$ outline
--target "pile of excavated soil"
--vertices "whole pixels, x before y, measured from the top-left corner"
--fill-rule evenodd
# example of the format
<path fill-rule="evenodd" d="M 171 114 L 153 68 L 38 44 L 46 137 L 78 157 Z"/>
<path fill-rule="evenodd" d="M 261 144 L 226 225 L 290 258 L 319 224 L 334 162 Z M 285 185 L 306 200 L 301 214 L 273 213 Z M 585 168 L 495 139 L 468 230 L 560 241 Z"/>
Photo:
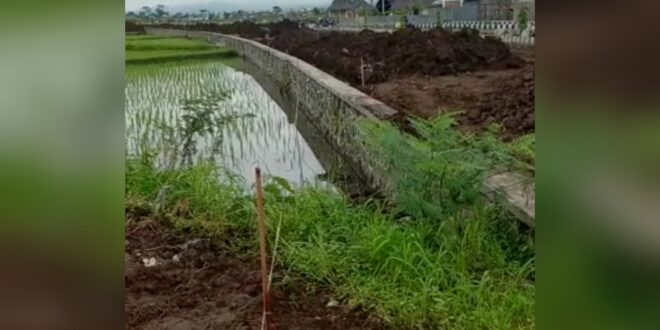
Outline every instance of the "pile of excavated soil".
<path fill-rule="evenodd" d="M 490 38 L 481 38 L 476 31 L 464 31 L 453 33 L 440 29 L 430 31 L 400 30 L 393 33 L 378 33 L 366 31 L 357 34 L 332 32 L 303 45 L 295 44 L 295 39 L 273 40 L 269 42 L 306 61 L 317 64 L 320 68 L 355 85 L 361 84 L 361 65 L 366 64 L 365 83 L 375 83 L 413 74 L 436 76 L 450 75 L 455 73 L 490 69 L 517 68 L 522 65 L 521 60 L 511 54 L 507 46 L 500 41 Z"/>
<path fill-rule="evenodd" d="M 524 67 L 522 74 L 518 74 L 496 82 L 494 90 L 486 94 L 474 105 L 465 104 L 465 110 L 474 107 L 477 109 L 470 109 L 466 114 L 460 118 L 460 122 L 465 125 L 477 126 L 481 129 L 485 128 L 492 123 L 500 123 L 503 127 L 503 135 L 504 139 L 509 139 L 526 134 L 531 133 L 535 131 L 535 90 L 534 69 L 533 65 Z"/>
<path fill-rule="evenodd" d="M 261 322 L 261 284 L 258 257 L 251 261 L 242 260 L 205 238 L 176 234 L 141 210 L 127 210 L 125 241 L 125 329 L 259 329 Z M 341 307 L 325 307 L 330 299 L 327 294 L 307 295 L 305 293 L 273 289 L 273 329 L 296 329 L 300 330 L 319 329 L 382 329 L 364 315 L 354 312 L 348 312 Z"/>
<path fill-rule="evenodd" d="M 331 32 L 322 33 L 298 27 L 297 23 L 285 21 L 279 23 L 260 25 L 252 23 L 239 23 L 227 25 L 202 24 L 190 27 L 191 29 L 233 34 L 256 40 L 302 59 L 339 78 L 353 84 L 361 84 L 362 78 L 361 66 L 366 63 L 365 83 L 376 83 L 411 74 L 420 74 L 434 76 L 453 74 L 463 72 L 489 69 L 520 68 L 524 62 L 511 53 L 507 45 L 495 38 L 482 38 L 476 30 L 465 30 L 453 33 L 439 28 L 428 31 L 405 29 L 390 33 L 378 33 L 366 30 L 359 33 Z"/>
<path fill-rule="evenodd" d="M 534 65 L 513 54 L 506 44 L 495 38 L 481 37 L 475 29 L 452 32 L 441 29 L 426 31 L 406 29 L 390 33 L 378 33 L 366 30 L 359 33 L 341 32 L 320 32 L 298 27 L 297 23 L 285 21 L 271 24 L 237 23 L 229 25 L 201 24 L 188 27 L 195 30 L 202 30 L 237 35 L 255 40 L 295 56 L 346 82 L 395 108 L 409 114 L 430 118 L 445 109 L 466 111 L 458 120 L 463 129 L 478 132 L 496 121 L 504 126 L 503 138 L 508 139 L 534 131 Z M 362 86 L 363 66 L 365 86 Z M 475 78 L 483 75 L 486 79 Z"/>
<path fill-rule="evenodd" d="M 535 131 L 534 92 L 534 63 L 528 63 L 523 69 L 507 70 L 498 70 L 439 77 L 426 77 L 415 75 L 366 86 L 363 91 L 404 112 L 425 118 L 431 118 L 444 111 L 463 111 L 458 117 L 458 123 L 462 129 L 472 132 L 480 132 L 494 122 L 502 125 L 502 138 L 506 140 Z"/>

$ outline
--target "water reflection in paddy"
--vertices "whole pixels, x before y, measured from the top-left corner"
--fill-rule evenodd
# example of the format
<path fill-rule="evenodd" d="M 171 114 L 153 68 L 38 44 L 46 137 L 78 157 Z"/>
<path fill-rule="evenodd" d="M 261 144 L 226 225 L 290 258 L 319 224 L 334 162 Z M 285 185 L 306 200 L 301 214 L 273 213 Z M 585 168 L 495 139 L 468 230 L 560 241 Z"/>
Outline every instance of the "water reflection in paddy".
<path fill-rule="evenodd" d="M 186 64 L 170 64 L 127 66 L 125 91 L 126 95 L 126 138 L 128 155 L 135 155 L 145 150 L 157 150 L 157 158 L 162 165 L 176 159 L 177 165 L 181 163 L 186 139 L 181 129 L 187 122 L 188 126 L 201 125 L 191 139 L 195 148 L 191 151 L 192 161 L 211 159 L 230 172 L 243 176 L 249 182 L 253 181 L 254 167 L 259 166 L 268 174 L 284 178 L 297 185 L 318 182 L 318 176 L 325 174 L 325 170 L 294 124 L 297 114 L 290 121 L 282 110 L 250 75 L 235 70 L 217 62 L 198 62 Z M 203 121 L 190 120 L 191 112 L 195 117 L 202 113 L 209 116 Z M 186 104 L 197 104 L 201 109 L 186 110 Z M 224 92 L 228 95 L 224 100 L 220 97 Z"/>

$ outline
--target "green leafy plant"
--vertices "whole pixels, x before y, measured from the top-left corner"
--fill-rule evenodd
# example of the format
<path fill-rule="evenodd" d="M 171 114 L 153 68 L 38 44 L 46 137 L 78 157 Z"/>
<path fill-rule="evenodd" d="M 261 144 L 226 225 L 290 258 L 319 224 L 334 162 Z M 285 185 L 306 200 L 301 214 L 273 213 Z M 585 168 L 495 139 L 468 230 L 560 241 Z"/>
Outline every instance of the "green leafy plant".
<path fill-rule="evenodd" d="M 522 7 L 519 12 L 516 18 L 518 25 L 520 33 L 521 32 L 527 29 L 529 22 L 529 12 L 527 8 L 526 7 Z"/>
<path fill-rule="evenodd" d="M 448 214 L 456 213 L 461 207 L 472 204 L 479 198 L 481 185 L 486 175 L 494 171 L 503 171 L 514 167 L 521 162 L 515 157 L 511 147 L 500 140 L 497 135 L 497 127 L 493 126 L 490 130 L 478 136 L 462 133 L 457 130 L 454 114 L 448 113 L 429 121 L 417 118 L 410 121 L 416 135 L 405 133 L 389 123 L 377 123 L 366 120 L 363 125 L 365 131 L 364 140 L 374 159 L 392 180 L 393 185 L 390 189 L 395 197 L 394 203 L 400 211 L 414 216 L 441 219 Z"/>
<path fill-rule="evenodd" d="M 521 168 L 533 172 L 535 171 L 534 165 L 535 159 L 535 133 L 524 135 L 517 138 L 513 139 L 510 143 L 511 152 L 518 158 L 523 161 L 519 163 Z"/>
<path fill-rule="evenodd" d="M 222 143 L 222 135 L 217 133 L 219 128 L 229 124 L 235 120 L 254 117 L 254 114 L 244 114 L 224 113 L 220 112 L 220 104 L 226 100 L 231 94 L 230 90 L 205 93 L 201 98 L 193 99 L 184 99 L 181 104 L 182 113 L 181 120 L 178 124 L 177 128 L 183 141 L 182 148 L 182 163 L 192 164 L 192 156 L 196 151 L 195 138 L 197 135 L 206 133 L 214 137 L 214 144 L 218 145 Z"/>

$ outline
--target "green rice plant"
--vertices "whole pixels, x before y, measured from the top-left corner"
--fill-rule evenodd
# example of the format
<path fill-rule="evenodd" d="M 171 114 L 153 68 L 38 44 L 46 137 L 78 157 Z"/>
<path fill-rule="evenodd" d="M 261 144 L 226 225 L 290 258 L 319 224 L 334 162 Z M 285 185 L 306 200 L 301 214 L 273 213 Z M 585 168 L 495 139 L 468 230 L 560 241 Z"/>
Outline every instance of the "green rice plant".
<path fill-rule="evenodd" d="M 249 112 L 236 113 L 226 105 L 233 100 L 233 91 L 237 86 L 229 79 L 217 79 L 231 74 L 223 63 L 193 61 L 169 63 L 165 65 L 152 64 L 131 66 L 127 67 L 126 99 L 127 141 L 129 154 L 140 154 L 157 151 L 162 166 L 174 166 L 177 162 L 190 163 L 193 157 L 207 159 L 217 153 L 217 146 L 222 144 L 223 134 L 219 133 L 239 119 L 253 117 Z"/>
<path fill-rule="evenodd" d="M 239 60 L 237 54 L 232 50 L 226 47 L 219 47 L 205 41 L 181 38 L 172 38 L 148 36 L 130 36 L 125 38 L 125 59 L 127 63 L 147 63 L 169 61 L 173 61 L 191 58 L 213 58 L 222 60 L 230 64 L 235 65 Z"/>
<path fill-rule="evenodd" d="M 222 128 L 235 121 L 240 119 L 256 117 L 251 113 L 238 114 L 236 113 L 222 113 L 218 115 L 217 112 L 221 110 L 219 105 L 230 97 L 231 91 L 220 90 L 212 93 L 205 93 L 201 98 L 189 99 L 183 99 L 181 106 L 182 112 L 181 121 L 177 123 L 178 132 L 183 141 L 181 150 L 182 158 L 182 164 L 192 164 L 192 156 L 197 151 L 195 139 L 197 135 L 206 133 L 213 137 L 213 142 L 214 146 L 222 143 L 223 136 L 219 132 Z"/>
<path fill-rule="evenodd" d="M 206 50 L 216 48 L 214 45 L 202 40 L 197 40 L 181 38 L 143 38 L 127 38 L 125 41 L 125 50 L 133 50 L 137 51 L 152 50 L 162 50 L 166 49 L 177 50 Z"/>

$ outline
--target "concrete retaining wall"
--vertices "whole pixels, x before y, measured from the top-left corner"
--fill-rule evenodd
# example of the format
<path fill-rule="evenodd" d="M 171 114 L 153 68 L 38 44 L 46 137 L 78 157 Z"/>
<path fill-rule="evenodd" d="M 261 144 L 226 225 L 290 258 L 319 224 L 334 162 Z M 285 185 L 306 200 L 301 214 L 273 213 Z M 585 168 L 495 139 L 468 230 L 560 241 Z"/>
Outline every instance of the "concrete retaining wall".
<path fill-rule="evenodd" d="M 216 33 L 206 32 L 147 28 L 148 34 L 206 39 L 211 42 L 226 45 L 259 67 L 262 71 L 289 91 L 300 104 L 310 119 L 321 132 L 341 153 L 346 162 L 363 176 L 365 182 L 374 189 L 379 189 L 387 193 L 390 186 L 388 179 L 373 161 L 375 159 L 362 143 L 358 123 L 361 119 L 378 120 L 387 120 L 397 115 L 397 111 L 379 101 L 372 98 L 358 90 L 309 64 L 297 58 L 248 39 Z M 517 188 L 512 184 L 513 177 L 506 175 L 488 178 L 483 191 L 494 199 L 498 199 L 524 222 L 533 226 L 534 212 L 534 197 L 529 198 L 529 190 L 523 187 Z"/>

